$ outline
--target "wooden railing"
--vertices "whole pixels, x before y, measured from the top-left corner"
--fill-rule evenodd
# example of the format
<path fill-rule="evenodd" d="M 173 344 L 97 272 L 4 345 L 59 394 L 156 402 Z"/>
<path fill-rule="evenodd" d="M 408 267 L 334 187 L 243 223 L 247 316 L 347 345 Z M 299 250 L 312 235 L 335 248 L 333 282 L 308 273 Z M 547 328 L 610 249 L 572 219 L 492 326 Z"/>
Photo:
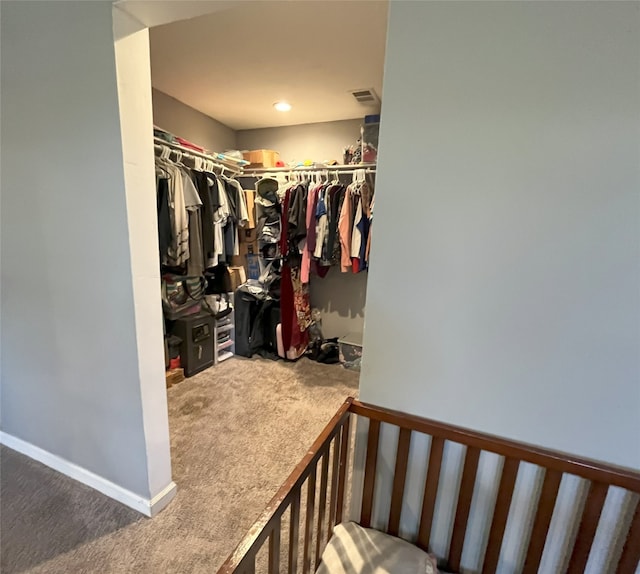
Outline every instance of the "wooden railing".
<path fill-rule="evenodd" d="M 345 492 L 348 463 L 350 428 L 350 409 L 353 399 L 349 398 L 341 407 L 273 498 L 265 510 L 236 549 L 219 570 L 217 574 L 253 574 L 256 570 L 256 558 L 267 537 L 269 541 L 267 567 L 269 574 L 280 573 L 282 518 L 286 511 L 290 511 L 288 551 L 286 572 L 298 572 L 300 564 L 302 573 L 314 572 L 319 563 L 321 554 L 332 533 L 334 525 L 342 522 L 345 502 Z M 301 510 L 304 510 L 304 532 L 302 561 L 299 565 L 300 529 Z M 321 466 L 319 500 L 316 504 L 318 462 Z M 302 490 L 306 484 L 306 500 L 302 501 Z M 328 507 L 327 515 L 327 494 L 330 483 Z M 313 515 L 318 507 L 317 520 Z M 329 483 L 329 471 L 330 465 L 332 470 Z"/>
<path fill-rule="evenodd" d="M 417 432 L 432 436 L 417 541 L 419 547 L 428 551 L 444 448 L 446 441 L 465 445 L 466 451 L 448 555 L 444 557 L 449 570 L 459 572 L 466 536 L 469 516 L 481 452 L 491 452 L 505 457 L 481 572 L 491 574 L 496 571 L 519 468 L 521 462 L 529 462 L 546 470 L 532 528 L 522 574 L 533 574 L 538 572 L 562 477 L 565 473 L 575 475 L 591 481 L 569 562 L 568 573 L 584 572 L 609 488 L 615 486 L 640 494 L 640 473 L 630 470 L 478 432 L 447 424 L 353 401 L 351 412 L 368 419 L 369 423 L 360 524 L 365 527 L 370 526 L 373 507 L 380 424 L 385 423 L 400 427 L 387 532 L 397 536 L 404 493 L 408 455 L 412 433 Z M 640 558 L 640 502 L 636 508 L 615 572 L 622 574 L 634 574 Z"/>
<path fill-rule="evenodd" d="M 444 453 L 448 442 L 464 445 L 465 452 L 459 489 L 453 517 L 453 527 L 447 556 L 439 556 L 450 571 L 460 571 L 481 452 L 493 453 L 503 458 L 502 470 L 497 479 L 497 497 L 489 518 L 489 532 L 480 570 L 484 574 L 493 574 L 498 566 L 521 462 L 531 463 L 545 470 L 540 495 L 532 501 L 535 511 L 522 568 L 525 574 L 538 573 L 562 479 L 565 474 L 574 475 L 590 481 L 576 534 L 569 551 L 568 573 L 585 572 L 609 489 L 612 485 L 640 495 L 640 472 L 617 467 L 419 417 L 365 404 L 349 398 L 338 411 L 233 553 L 217 574 L 279 573 L 283 556 L 286 561 L 286 573 L 293 574 L 314 572 L 335 525 L 342 521 L 348 486 L 347 477 L 351 445 L 350 432 L 350 414 L 368 419 L 359 523 L 364 527 L 371 527 L 376 505 L 376 482 L 380 474 L 377 469 L 382 424 L 399 427 L 389 509 L 384 530 L 395 537 L 399 535 L 409 467 L 409 454 L 414 433 L 421 433 L 431 437 L 421 505 L 417 533 L 412 542 L 429 551 Z M 622 533 L 622 541 L 609 571 L 619 574 L 634 574 L 640 561 L 640 502 L 636 504 L 628 529 Z M 269 542 L 266 565 L 256 559 L 267 538 Z M 288 530 L 288 552 L 282 552 L 281 543 L 284 530 Z M 282 517 L 288 510 L 289 522 L 283 526 Z M 301 515 L 305 536 L 300 540 Z M 302 562 L 297 556 L 302 547 Z M 306 498 L 301 497 L 306 485 Z M 320 466 L 319 489 L 317 482 Z"/>

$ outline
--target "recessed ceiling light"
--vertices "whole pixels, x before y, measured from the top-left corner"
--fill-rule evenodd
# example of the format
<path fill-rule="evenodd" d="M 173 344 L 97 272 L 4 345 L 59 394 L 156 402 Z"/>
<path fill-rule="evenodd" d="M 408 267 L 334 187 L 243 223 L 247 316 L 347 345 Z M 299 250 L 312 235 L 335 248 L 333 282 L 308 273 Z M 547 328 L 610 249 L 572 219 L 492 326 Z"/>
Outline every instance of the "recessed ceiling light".
<path fill-rule="evenodd" d="M 280 101 L 273 104 L 274 107 L 277 111 L 284 112 L 290 111 L 292 107 L 288 102 L 284 101 Z"/>

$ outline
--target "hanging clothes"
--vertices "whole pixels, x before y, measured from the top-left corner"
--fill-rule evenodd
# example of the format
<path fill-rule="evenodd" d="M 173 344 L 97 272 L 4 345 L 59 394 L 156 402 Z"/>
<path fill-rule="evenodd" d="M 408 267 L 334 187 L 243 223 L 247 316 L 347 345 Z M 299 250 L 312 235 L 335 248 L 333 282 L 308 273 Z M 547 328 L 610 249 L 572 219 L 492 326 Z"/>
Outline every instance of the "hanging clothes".
<path fill-rule="evenodd" d="M 338 226 L 341 246 L 341 271 L 344 273 L 351 271 L 352 267 L 351 256 L 351 248 L 353 229 L 353 216 L 354 218 L 353 205 L 352 186 L 349 186 L 344 199 L 342 208 L 340 213 Z"/>
<path fill-rule="evenodd" d="M 336 187 L 330 202 L 329 224 L 328 245 L 328 258 L 330 265 L 339 265 L 341 261 L 341 246 L 338 229 L 340 212 L 344 201 L 345 193 L 345 188 L 342 184 Z"/>
<path fill-rule="evenodd" d="M 212 169 L 212 162 L 193 156 L 183 156 L 181 152 L 162 151 L 156 162 L 159 170 L 157 195 L 159 224 L 159 239 L 162 265 L 173 267 L 173 272 L 202 277 L 206 269 L 216 267 L 220 262 L 229 263 L 232 257 L 239 254 L 238 227 L 246 225 L 248 221 L 248 212 L 245 194 L 238 182 L 231 178 L 219 176 L 207 170 Z M 171 153 L 176 153 L 176 160 L 172 162 Z M 167 225 L 166 212 L 169 216 L 169 229 Z M 169 205 L 165 210 L 165 196 Z"/>
<path fill-rule="evenodd" d="M 189 236 L 188 217 L 185 203 L 182 173 L 178 167 L 170 164 L 166 164 L 165 169 L 170 173 L 169 186 L 169 197 L 171 228 L 171 242 L 168 251 L 166 263 L 170 266 L 182 266 L 189 259 Z"/>
<path fill-rule="evenodd" d="M 302 251 L 301 278 L 302 283 L 306 284 L 310 281 L 311 258 L 315 245 L 315 209 L 317 198 L 317 191 L 321 186 L 317 185 L 308 189 L 306 207 L 306 233 L 305 242 Z M 312 225 L 313 226 L 313 239 L 312 237 Z M 313 247 L 312 244 L 312 238 L 313 240 Z"/>
<path fill-rule="evenodd" d="M 190 173 L 184 171 L 181 173 L 183 180 L 183 194 L 188 215 L 189 235 L 189 258 L 187 261 L 187 274 L 191 276 L 200 276 L 204 274 L 204 263 L 202 233 L 202 223 L 200 209 L 203 205 L 193 181 Z"/>
<path fill-rule="evenodd" d="M 326 186 L 319 191 L 316 213 L 316 243 L 314 251 L 314 256 L 317 260 L 322 257 L 322 251 L 325 239 L 328 232 L 328 220 L 326 198 Z"/>
<path fill-rule="evenodd" d="M 168 177 L 159 177 L 157 180 L 157 207 L 158 229 L 159 244 L 160 262 L 165 261 L 168 254 L 168 250 L 171 243 L 171 233 L 172 229 L 170 215 L 169 192 L 169 182 Z"/>
<path fill-rule="evenodd" d="M 202 203 L 201 218 L 201 231 L 203 247 L 203 262 L 205 267 L 213 266 L 208 263 L 214 259 L 214 212 L 217 207 L 214 208 L 214 200 L 212 190 L 212 181 L 208 175 L 204 172 L 200 172 L 194 171 L 194 177 L 198 194 Z"/>
<path fill-rule="evenodd" d="M 293 360 L 299 358 L 306 350 L 308 343 L 308 328 L 311 323 L 311 311 L 309 298 L 308 285 L 303 284 L 301 280 L 301 259 L 297 253 L 289 254 L 288 246 L 289 208 L 292 197 L 292 192 L 301 190 L 294 188 L 288 188 L 285 192 L 282 205 L 282 231 L 280 243 L 280 250 L 283 256 L 281 283 L 281 323 L 283 344 L 287 358 Z"/>
<path fill-rule="evenodd" d="M 359 264 L 359 256 L 362 243 L 363 219 L 363 214 L 361 197 L 358 195 L 356 198 L 355 214 L 352 227 L 351 250 L 352 270 L 355 274 L 360 271 Z"/>

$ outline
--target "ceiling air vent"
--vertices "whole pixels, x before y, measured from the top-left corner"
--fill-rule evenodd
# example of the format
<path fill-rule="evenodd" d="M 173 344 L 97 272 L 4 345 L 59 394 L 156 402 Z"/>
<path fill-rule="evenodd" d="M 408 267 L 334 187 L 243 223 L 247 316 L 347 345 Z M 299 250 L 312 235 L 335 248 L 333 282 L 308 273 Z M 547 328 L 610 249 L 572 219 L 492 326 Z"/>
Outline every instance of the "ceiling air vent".
<path fill-rule="evenodd" d="M 377 95 L 373 89 L 360 89 L 358 90 L 353 90 L 350 92 L 357 102 L 363 105 L 379 105 L 380 101 Z"/>

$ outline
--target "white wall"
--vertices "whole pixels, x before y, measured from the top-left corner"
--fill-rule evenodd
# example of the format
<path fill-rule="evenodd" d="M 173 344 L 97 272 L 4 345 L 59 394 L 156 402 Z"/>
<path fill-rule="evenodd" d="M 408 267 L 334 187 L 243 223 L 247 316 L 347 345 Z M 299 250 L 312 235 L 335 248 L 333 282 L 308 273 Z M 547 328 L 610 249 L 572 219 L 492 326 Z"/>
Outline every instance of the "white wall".
<path fill-rule="evenodd" d="M 208 116 L 190 107 L 176 99 L 154 88 L 152 92 L 153 108 L 153 120 L 154 124 L 176 135 L 212 151 L 221 152 L 232 149 L 236 149 L 236 131 Z"/>
<path fill-rule="evenodd" d="M 357 140 L 360 135 L 360 127 L 364 120 L 356 119 L 321 123 L 237 131 L 237 141 L 239 149 L 272 149 L 280 152 L 281 159 L 286 162 L 309 160 L 320 161 L 335 159 L 341 163 L 343 149 Z M 342 274 L 338 268 L 332 268 L 327 276 L 322 279 L 312 276 L 310 287 L 311 305 L 322 310 L 323 324 L 323 333 L 325 337 L 341 337 L 349 333 L 363 333 L 366 297 L 367 273 L 353 274 Z"/>
<path fill-rule="evenodd" d="M 374 233 L 368 294 L 361 396 L 366 401 L 630 467 L 640 468 L 640 223 L 639 216 L 640 170 L 640 3 L 438 2 L 391 2 Z"/>
<path fill-rule="evenodd" d="M 634 468 L 640 468 L 640 203 L 640 3 L 589 2 L 391 2 L 376 203 L 360 395 L 364 401 Z M 479 572 L 500 470 L 498 457 L 482 456 L 461 566 L 470 572 Z M 526 499 L 540 488 L 540 474 L 526 464 L 520 471 L 498 573 L 520 573 L 533 514 Z M 540 572 L 563 572 L 577 524 L 574 510 L 585 495 L 579 480 L 564 477 Z M 446 451 L 430 547 L 440 556 L 447 555 L 463 452 L 452 444 Z M 604 543 L 629 517 L 635 501 L 613 488 L 607 499 L 595 548 L 586 572 L 611 572 Z M 424 482 L 426 439 L 423 435 L 411 445 L 409 482 L 401 526 L 404 536 L 415 537 Z M 398 434 L 382 429 L 375 525 L 385 524 Z"/>
<path fill-rule="evenodd" d="M 136 507 L 171 486 L 166 407 L 157 393 L 166 391 L 146 370 L 137 336 L 156 336 L 136 331 L 146 324 L 139 315 L 144 310 L 136 304 L 150 294 L 142 288 L 157 279 L 131 270 L 145 252 L 133 237 L 134 250 L 130 250 L 125 183 L 134 183 L 135 165 L 123 166 L 122 134 L 135 128 L 129 115 L 134 107 L 125 106 L 121 133 L 111 2 L 3 2 L 1 39 L 2 104 L 1 148 L 2 342 L 2 440 L 21 445 L 31 454 L 86 479 L 95 487 L 110 489 L 109 495 L 121 495 Z M 142 122 L 150 125 L 149 95 L 141 94 L 138 106 Z M 166 408 L 152 423 L 149 409 Z M 154 428 L 159 437 L 144 436 Z M 127 162 L 137 161 L 125 150 Z M 148 197 L 148 190 L 140 187 L 138 191 Z M 142 178 L 137 181 L 142 187 L 148 183 Z"/>
<path fill-rule="evenodd" d="M 363 119 L 347 120 L 248 130 L 241 130 L 237 132 L 237 147 L 242 150 L 261 149 L 271 149 L 280 152 L 280 159 L 286 163 L 301 162 L 308 159 L 320 162 L 327 160 L 335 160 L 342 164 L 343 158 L 343 148 L 355 143 L 360 136 L 360 129 Z"/>

